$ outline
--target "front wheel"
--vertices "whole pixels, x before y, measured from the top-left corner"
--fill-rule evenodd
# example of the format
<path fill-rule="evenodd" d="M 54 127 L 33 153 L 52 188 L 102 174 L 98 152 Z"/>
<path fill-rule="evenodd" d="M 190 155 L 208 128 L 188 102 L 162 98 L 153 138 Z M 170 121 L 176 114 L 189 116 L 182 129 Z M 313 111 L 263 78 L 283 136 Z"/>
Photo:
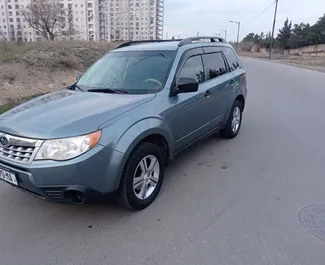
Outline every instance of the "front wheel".
<path fill-rule="evenodd" d="M 242 113 L 243 107 L 241 102 L 237 100 L 234 103 L 227 122 L 225 127 L 224 129 L 220 131 L 221 136 L 225 138 L 231 139 L 235 138 L 238 134 L 240 130 L 242 122 Z"/>
<path fill-rule="evenodd" d="M 139 144 L 131 154 L 125 166 L 121 182 L 120 193 L 120 203 L 126 207 L 135 210 L 142 210 L 151 204 L 157 196 L 163 183 L 165 159 L 160 147 L 151 143 L 144 142 Z"/>

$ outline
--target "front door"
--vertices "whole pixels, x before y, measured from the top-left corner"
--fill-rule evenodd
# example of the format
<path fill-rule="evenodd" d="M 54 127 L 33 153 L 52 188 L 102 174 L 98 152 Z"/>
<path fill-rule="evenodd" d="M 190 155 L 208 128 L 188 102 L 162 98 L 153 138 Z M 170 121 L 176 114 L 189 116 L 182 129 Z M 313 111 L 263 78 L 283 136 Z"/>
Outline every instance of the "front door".
<path fill-rule="evenodd" d="M 175 150 L 176 152 L 191 143 L 205 134 L 210 130 L 210 120 L 211 122 L 209 111 L 206 106 L 210 99 L 206 95 L 206 86 L 202 84 L 205 80 L 205 74 L 201 54 L 196 54 L 186 59 L 176 79 L 177 81 L 180 77 L 195 78 L 199 83 L 199 90 L 196 92 L 179 94 L 169 99 L 170 103 L 172 106 L 169 111 L 168 120 L 175 142 Z"/>

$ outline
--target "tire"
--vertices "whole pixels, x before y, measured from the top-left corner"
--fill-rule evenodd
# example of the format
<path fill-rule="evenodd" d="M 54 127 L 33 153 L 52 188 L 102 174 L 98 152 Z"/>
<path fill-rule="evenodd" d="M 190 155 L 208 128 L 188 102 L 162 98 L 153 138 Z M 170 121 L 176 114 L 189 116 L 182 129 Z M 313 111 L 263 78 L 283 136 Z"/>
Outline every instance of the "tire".
<path fill-rule="evenodd" d="M 220 135 L 224 138 L 231 139 L 235 138 L 238 134 L 240 130 L 242 122 L 242 118 L 243 106 L 241 102 L 237 100 L 234 103 L 230 113 L 226 124 L 224 129 L 220 131 Z M 236 127 L 232 126 L 234 125 L 233 123 L 235 115 L 237 118 Z M 238 110 L 239 112 L 238 114 L 237 112 Z M 239 114 L 239 116 L 238 116 L 237 115 Z M 239 121 L 238 118 L 238 117 L 239 117 Z"/>
<path fill-rule="evenodd" d="M 120 188 L 120 196 L 119 201 L 122 206 L 136 211 L 142 210 L 149 206 L 156 198 L 162 186 L 164 175 L 165 157 L 160 147 L 151 143 L 143 142 L 136 147 L 131 154 L 124 168 Z M 150 166 L 154 162 L 156 158 L 156 163 L 150 172 Z M 148 168 L 144 171 L 148 171 L 145 175 L 143 171 L 145 167 Z M 140 181 L 143 177 L 143 182 Z M 147 186 L 147 189 L 143 188 Z"/>

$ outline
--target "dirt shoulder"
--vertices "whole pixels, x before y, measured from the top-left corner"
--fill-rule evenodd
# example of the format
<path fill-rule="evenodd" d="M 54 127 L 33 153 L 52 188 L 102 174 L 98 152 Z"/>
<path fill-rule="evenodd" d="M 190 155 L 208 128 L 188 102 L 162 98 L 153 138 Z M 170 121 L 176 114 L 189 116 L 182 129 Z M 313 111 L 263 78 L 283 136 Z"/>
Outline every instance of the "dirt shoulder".
<path fill-rule="evenodd" d="M 8 45 L 8 49 L 4 51 L 2 46 L 0 46 L 0 88 L 1 92 L 0 105 L 0 113 L 5 111 L 20 103 L 38 95 L 53 91 L 67 86 L 73 84 L 77 76 L 104 54 L 110 50 L 113 46 L 108 43 L 80 42 L 71 41 L 56 42 L 28 43 L 18 47 L 16 44 Z"/>
<path fill-rule="evenodd" d="M 298 67 L 317 71 L 321 72 L 325 72 L 325 57 L 314 57 L 286 55 L 278 54 L 274 54 L 272 57 L 272 61 L 280 63 L 294 66 Z M 245 57 L 255 58 L 268 60 L 268 55 L 260 53 L 250 52 L 239 52 L 239 55 Z"/>

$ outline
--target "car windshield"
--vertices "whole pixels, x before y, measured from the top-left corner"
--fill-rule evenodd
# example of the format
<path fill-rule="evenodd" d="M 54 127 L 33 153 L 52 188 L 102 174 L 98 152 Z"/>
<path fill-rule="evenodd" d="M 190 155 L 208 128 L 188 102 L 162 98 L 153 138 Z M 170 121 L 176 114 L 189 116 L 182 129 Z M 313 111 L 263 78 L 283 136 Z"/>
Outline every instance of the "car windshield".
<path fill-rule="evenodd" d="M 77 87 L 83 90 L 99 92 L 118 92 L 132 94 L 142 94 L 155 93 L 163 89 L 168 75 L 171 64 L 176 53 L 176 51 L 127 51 L 115 52 L 115 51 L 105 55 L 89 68 L 76 84 Z"/>

